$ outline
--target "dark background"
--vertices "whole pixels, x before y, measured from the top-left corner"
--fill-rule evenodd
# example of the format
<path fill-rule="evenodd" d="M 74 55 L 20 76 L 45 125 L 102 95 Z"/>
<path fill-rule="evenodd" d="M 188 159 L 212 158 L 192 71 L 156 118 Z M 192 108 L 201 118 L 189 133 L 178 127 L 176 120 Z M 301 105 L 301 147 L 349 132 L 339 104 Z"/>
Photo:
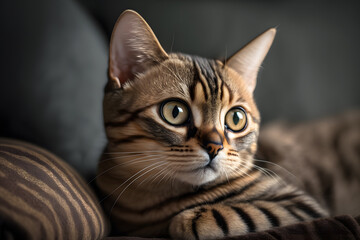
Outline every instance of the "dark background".
<path fill-rule="evenodd" d="M 255 94 L 262 116 L 263 124 L 280 119 L 293 122 L 306 121 L 340 113 L 360 106 L 360 68 L 359 64 L 360 44 L 360 2 L 347 0 L 341 1 L 239 1 L 231 0 L 213 1 L 168 1 L 130 0 L 126 1 L 112 0 L 35 0 L 31 1 L 1 0 L 0 5 L 0 64 L 1 68 L 0 89 L 0 136 L 22 139 L 38 144 L 54 152 L 77 168 L 85 176 L 92 175 L 105 142 L 101 109 L 103 89 L 106 82 L 108 41 L 114 23 L 123 10 L 131 8 L 139 12 L 151 26 L 165 50 L 199 55 L 211 58 L 221 58 L 228 57 L 250 40 L 268 28 L 276 26 L 278 33 L 273 46 L 261 69 Z"/>

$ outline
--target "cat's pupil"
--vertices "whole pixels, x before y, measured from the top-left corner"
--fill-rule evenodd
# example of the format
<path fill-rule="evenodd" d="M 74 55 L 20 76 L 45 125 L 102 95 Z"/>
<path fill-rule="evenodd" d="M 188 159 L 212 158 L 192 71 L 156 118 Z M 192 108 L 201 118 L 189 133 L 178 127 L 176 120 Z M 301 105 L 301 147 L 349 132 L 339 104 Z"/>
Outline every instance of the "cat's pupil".
<path fill-rule="evenodd" d="M 239 112 L 235 112 L 233 116 L 233 121 L 236 126 L 238 124 L 240 120 L 239 115 L 240 113 Z"/>
<path fill-rule="evenodd" d="M 173 107 L 172 115 L 174 119 L 178 116 L 179 112 L 179 108 L 176 104 L 174 108 Z"/>

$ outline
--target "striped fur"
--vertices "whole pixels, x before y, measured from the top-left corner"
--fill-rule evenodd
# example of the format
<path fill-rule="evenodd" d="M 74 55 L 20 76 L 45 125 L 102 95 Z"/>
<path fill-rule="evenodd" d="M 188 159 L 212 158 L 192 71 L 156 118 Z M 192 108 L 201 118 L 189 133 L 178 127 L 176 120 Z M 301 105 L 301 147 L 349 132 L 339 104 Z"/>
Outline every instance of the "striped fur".
<path fill-rule="evenodd" d="M 6 139 L 0 139 L 0 203 L 1 235 L 6 239 L 99 239 L 105 236 L 107 229 L 104 215 L 92 191 L 79 175 L 67 164 L 52 154 L 38 147 L 23 142 Z"/>
<path fill-rule="evenodd" d="M 264 167 L 274 170 L 287 181 L 303 189 L 316 199 L 323 206 L 327 208 L 332 216 L 347 214 L 355 216 L 360 214 L 360 114 L 360 110 L 352 110 L 335 116 L 305 123 L 297 124 L 273 123 L 262 129 L 259 140 L 259 157 L 269 160 L 275 164 L 270 164 L 264 163 Z M 296 178 L 281 170 L 278 165 L 291 171 Z"/>
<path fill-rule="evenodd" d="M 269 30 L 254 40 L 227 61 L 223 62 L 182 54 L 168 54 L 164 52 L 151 30 L 139 15 L 128 10 L 119 19 L 114 30 L 110 47 L 109 81 L 104 98 L 104 119 L 108 144 L 98 166 L 97 184 L 103 193 L 102 200 L 116 232 L 123 234 L 141 236 L 171 236 L 178 239 L 213 239 L 226 236 L 232 236 L 325 216 L 326 212 L 311 198 L 293 187 L 286 184 L 266 170 L 255 165 L 253 159 L 257 146 L 260 116 L 253 97 L 257 71 L 271 44 L 275 30 Z M 169 101 L 177 101 L 183 113 L 189 112 L 188 120 L 177 126 L 164 119 L 163 106 Z M 233 109 L 241 109 L 246 122 L 241 130 L 235 132 L 225 121 L 227 114 Z M 172 111 L 172 115 L 176 118 L 180 111 Z"/>

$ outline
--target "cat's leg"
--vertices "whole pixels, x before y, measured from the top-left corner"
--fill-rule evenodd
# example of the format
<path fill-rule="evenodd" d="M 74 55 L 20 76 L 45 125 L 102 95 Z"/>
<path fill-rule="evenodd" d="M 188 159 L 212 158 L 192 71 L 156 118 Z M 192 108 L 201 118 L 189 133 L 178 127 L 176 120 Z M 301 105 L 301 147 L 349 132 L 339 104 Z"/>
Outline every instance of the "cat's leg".
<path fill-rule="evenodd" d="M 245 201 L 239 202 L 234 201 L 230 202 L 225 202 L 209 205 L 204 205 L 189 209 L 183 211 L 172 219 L 169 230 L 171 237 L 178 239 L 216 239 L 228 236 L 235 236 L 245 234 L 249 232 L 262 231 L 273 227 L 286 225 L 302 221 L 310 220 L 316 218 L 327 216 L 327 212 L 320 207 L 313 199 L 303 194 L 289 199 L 285 196 L 272 200 L 255 200 L 248 202 Z"/>

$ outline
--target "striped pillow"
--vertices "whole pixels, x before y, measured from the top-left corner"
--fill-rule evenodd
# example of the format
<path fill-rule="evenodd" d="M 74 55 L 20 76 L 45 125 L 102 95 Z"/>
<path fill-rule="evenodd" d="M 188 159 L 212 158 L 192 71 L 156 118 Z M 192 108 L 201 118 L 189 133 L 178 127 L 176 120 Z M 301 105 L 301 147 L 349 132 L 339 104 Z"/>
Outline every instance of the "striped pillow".
<path fill-rule="evenodd" d="M 27 143 L 6 139 L 0 139 L 0 239 L 102 239 L 106 234 L 108 229 L 104 214 L 94 194 L 88 185 L 73 168 L 48 151 Z"/>

